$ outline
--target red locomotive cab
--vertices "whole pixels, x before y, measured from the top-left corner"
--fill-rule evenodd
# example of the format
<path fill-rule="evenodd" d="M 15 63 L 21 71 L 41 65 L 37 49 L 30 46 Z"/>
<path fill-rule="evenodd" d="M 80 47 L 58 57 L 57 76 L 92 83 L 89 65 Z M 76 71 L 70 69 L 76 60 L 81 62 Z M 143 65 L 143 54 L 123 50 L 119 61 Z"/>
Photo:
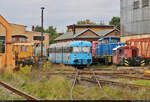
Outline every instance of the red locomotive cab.
<path fill-rule="evenodd" d="M 92 57 L 95 57 L 96 47 L 97 44 L 98 46 L 98 42 L 97 41 L 93 41 L 92 44 Z"/>
<path fill-rule="evenodd" d="M 136 58 L 138 58 L 138 54 L 139 52 L 138 48 L 137 48 L 133 46 L 129 47 L 130 46 L 124 46 L 122 47 L 118 47 L 113 50 L 113 64 L 120 65 L 127 65 L 128 67 L 129 63 L 130 63 L 130 64 L 135 61 L 136 61 Z"/>

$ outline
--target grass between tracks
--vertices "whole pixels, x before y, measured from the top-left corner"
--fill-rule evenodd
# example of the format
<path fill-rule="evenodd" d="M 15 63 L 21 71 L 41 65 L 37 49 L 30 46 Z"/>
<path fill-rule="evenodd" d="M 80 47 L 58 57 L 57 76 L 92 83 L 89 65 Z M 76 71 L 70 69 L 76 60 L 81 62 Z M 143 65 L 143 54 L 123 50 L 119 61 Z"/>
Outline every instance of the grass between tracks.
<path fill-rule="evenodd" d="M 54 72 L 56 68 L 67 69 L 73 69 L 72 67 L 68 66 L 45 63 L 41 68 L 35 67 L 36 68 L 31 68 L 27 66 L 23 69 L 22 70 L 11 75 L 8 75 L 0 74 L 0 79 L 21 90 L 24 91 L 29 94 L 41 99 L 56 100 L 69 100 L 70 98 L 70 91 L 72 84 L 73 80 L 66 80 L 64 76 L 62 75 L 51 75 L 47 74 L 50 72 Z M 148 90 L 146 90 L 142 89 L 133 91 L 125 89 L 121 89 L 113 87 L 106 87 L 105 85 L 104 89 L 109 96 L 111 96 L 111 98 L 105 95 L 103 91 L 98 86 L 94 85 L 91 87 L 86 86 L 76 85 L 73 91 L 73 98 L 77 100 L 150 100 L 150 94 Z M 15 100 L 19 99 L 20 100 L 24 100 L 24 98 L 15 95 L 10 92 L 6 92 L 5 89 L 0 86 L 0 100 Z M 149 84 L 150 83 L 144 82 L 145 85 Z M 138 84 L 142 82 L 136 82 Z"/>

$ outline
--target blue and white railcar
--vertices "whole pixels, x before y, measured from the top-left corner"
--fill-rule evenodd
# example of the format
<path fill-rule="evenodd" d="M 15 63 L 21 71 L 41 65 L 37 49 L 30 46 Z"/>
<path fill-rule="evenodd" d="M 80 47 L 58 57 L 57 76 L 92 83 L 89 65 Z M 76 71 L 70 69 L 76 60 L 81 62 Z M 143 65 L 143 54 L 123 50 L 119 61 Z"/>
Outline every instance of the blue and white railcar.
<path fill-rule="evenodd" d="M 49 48 L 50 48 L 49 51 L 50 49 L 49 58 L 50 62 L 55 63 L 62 63 L 67 65 L 71 65 L 77 67 L 86 66 L 92 64 L 92 55 L 91 50 L 92 44 L 90 42 L 86 41 L 72 41 L 68 42 L 63 42 L 59 43 L 51 44 Z"/>

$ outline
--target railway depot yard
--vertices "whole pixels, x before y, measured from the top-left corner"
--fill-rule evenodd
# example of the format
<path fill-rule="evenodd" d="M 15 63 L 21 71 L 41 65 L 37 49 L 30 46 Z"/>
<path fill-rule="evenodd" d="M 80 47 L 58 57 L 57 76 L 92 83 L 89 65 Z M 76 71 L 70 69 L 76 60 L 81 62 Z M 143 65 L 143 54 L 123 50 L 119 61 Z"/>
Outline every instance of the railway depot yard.
<path fill-rule="evenodd" d="M 79 71 L 76 83 L 74 87 L 72 87 L 73 85 L 75 76 L 77 71 L 73 67 L 61 65 L 52 64 L 48 62 L 44 62 L 46 63 L 43 66 L 39 67 L 34 67 L 32 68 L 28 66 L 26 66 L 22 69 L 21 70 L 9 75 L 0 74 L 0 81 L 2 81 L 14 87 L 19 90 L 28 94 L 37 99 L 46 100 L 70 100 L 71 98 L 71 93 L 72 95 L 72 99 L 75 100 L 148 100 L 150 99 L 149 95 L 150 95 L 149 91 L 150 89 L 150 78 L 146 77 L 144 77 L 143 69 L 142 67 L 134 68 L 130 68 L 130 69 L 126 67 L 122 68 L 116 68 L 116 66 L 100 66 L 102 65 L 94 66 L 90 66 L 87 68 L 83 70 L 77 70 Z M 14 93 L 0 85 L 0 100 L 26 100 L 26 97 L 18 95 L 14 92 Z M 97 82 L 95 79 L 93 73 L 96 75 L 96 79 L 100 81 Z M 72 89 L 72 94 L 71 92 Z"/>

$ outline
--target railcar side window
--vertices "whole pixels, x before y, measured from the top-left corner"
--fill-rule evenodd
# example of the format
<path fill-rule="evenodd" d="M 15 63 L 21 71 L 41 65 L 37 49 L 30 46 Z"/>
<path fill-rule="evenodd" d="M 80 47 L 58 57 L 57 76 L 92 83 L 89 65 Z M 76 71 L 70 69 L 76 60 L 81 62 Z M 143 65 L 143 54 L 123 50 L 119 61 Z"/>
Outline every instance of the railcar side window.
<path fill-rule="evenodd" d="M 81 48 L 82 47 L 73 47 L 73 53 L 80 53 L 82 51 Z"/>
<path fill-rule="evenodd" d="M 69 49 L 69 53 L 72 53 L 73 49 L 71 46 Z"/>

